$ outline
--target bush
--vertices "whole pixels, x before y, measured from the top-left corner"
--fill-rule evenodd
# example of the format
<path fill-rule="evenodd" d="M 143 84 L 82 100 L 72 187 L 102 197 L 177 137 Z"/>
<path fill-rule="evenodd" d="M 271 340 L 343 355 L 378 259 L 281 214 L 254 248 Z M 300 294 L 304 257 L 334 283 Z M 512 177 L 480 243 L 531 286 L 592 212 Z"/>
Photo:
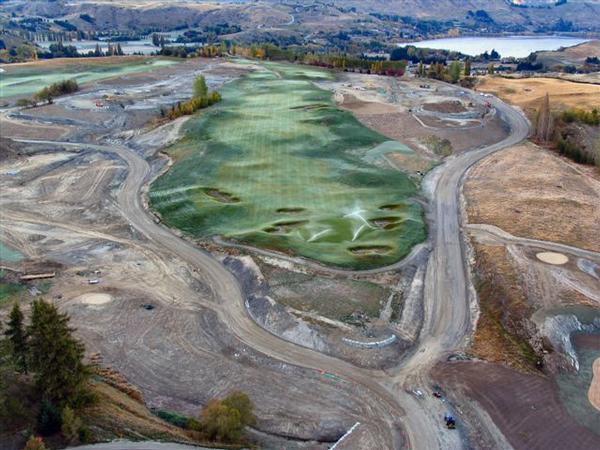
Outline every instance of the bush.
<path fill-rule="evenodd" d="M 32 436 L 31 436 L 27 442 L 25 448 L 24 446 L 24 450 L 47 450 L 47 448 L 44 443 L 42 439 L 43 438 Z"/>
<path fill-rule="evenodd" d="M 600 125 L 600 115 L 597 109 L 593 109 L 592 111 L 587 111 L 580 109 L 567 109 L 561 114 L 561 118 L 564 122 L 569 123 L 577 122 L 586 124 L 592 126 L 596 126 Z"/>
<path fill-rule="evenodd" d="M 61 420 L 62 422 L 61 431 L 65 439 L 70 443 L 75 443 L 79 437 L 79 431 L 82 425 L 81 420 L 77 417 L 72 409 L 68 406 L 63 409 Z"/>
<path fill-rule="evenodd" d="M 172 411 L 164 410 L 159 410 L 155 412 L 158 417 L 167 422 L 178 427 L 184 428 L 188 428 L 189 419 L 187 417 Z"/>
<path fill-rule="evenodd" d="M 256 424 L 256 418 L 253 413 L 254 406 L 248 395 L 240 391 L 235 391 L 222 400 L 215 399 L 211 400 L 203 410 L 201 416 L 201 421 L 198 428 L 198 422 L 188 422 L 188 428 L 196 430 L 200 429 L 209 439 L 219 442 L 239 442 L 243 435 L 244 428 L 247 426 L 252 426 Z"/>

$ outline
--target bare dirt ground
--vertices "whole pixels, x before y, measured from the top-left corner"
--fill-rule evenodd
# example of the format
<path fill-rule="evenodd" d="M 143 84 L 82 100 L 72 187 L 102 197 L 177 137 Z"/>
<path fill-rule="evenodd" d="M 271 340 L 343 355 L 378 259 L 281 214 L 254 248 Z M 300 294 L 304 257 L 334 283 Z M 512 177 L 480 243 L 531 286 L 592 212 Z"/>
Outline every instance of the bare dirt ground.
<path fill-rule="evenodd" d="M 443 155 L 436 155 L 434 150 L 427 142 L 433 136 L 441 140 L 448 139 L 454 151 L 459 152 L 499 141 L 508 135 L 508 131 L 500 118 L 495 115 L 495 111 L 487 106 L 484 98 L 474 98 L 458 87 L 427 80 L 427 85 L 422 80 L 398 79 L 387 77 L 365 77 L 355 74 L 347 74 L 331 86 L 341 107 L 350 111 L 364 124 L 386 136 L 404 143 L 416 151 L 422 162 L 439 161 Z M 414 167 L 424 167 L 422 163 Z"/>
<path fill-rule="evenodd" d="M 554 109 L 575 108 L 591 109 L 600 107 L 600 85 L 580 83 L 551 78 L 532 78 L 512 79 L 500 77 L 484 77 L 479 79 L 478 90 L 480 91 L 493 93 L 509 103 L 518 106 L 527 111 L 537 108 L 547 92 L 550 96 L 550 103 Z"/>
<path fill-rule="evenodd" d="M 359 304 L 364 314 L 393 327 L 396 334 L 419 346 L 398 366 L 380 370 L 362 368 L 344 361 L 344 352 L 334 357 L 311 346 L 315 341 L 294 342 L 301 334 L 283 336 L 269 333 L 256 324 L 247 294 L 253 278 L 237 278 L 247 270 L 233 271 L 224 249 L 214 248 L 217 260 L 155 223 L 145 211 L 139 193 L 144 183 L 165 167 L 162 158 L 148 159 L 176 134 L 181 122 L 145 134 L 132 126 L 163 104 L 187 95 L 195 74 L 205 73 L 211 87 L 227 80 L 227 72 L 219 61 L 196 61 L 164 80 L 152 80 L 145 75 L 131 79 L 106 81 L 56 103 L 66 111 L 84 108 L 101 93 L 127 97 L 126 107 L 110 104 L 111 119 L 78 129 L 68 136 L 71 142 L 28 144 L 27 161 L 14 160 L 0 176 L 2 218 L 0 223 L 8 244 L 22 251 L 29 260 L 54 260 L 57 274 L 47 295 L 69 313 L 90 353 L 99 353 L 105 363 L 138 385 L 149 405 L 194 414 L 209 399 L 239 388 L 247 392 L 255 403 L 259 420 L 257 438 L 268 448 L 326 448 L 357 422 L 361 423 L 355 438 L 344 441 L 343 448 L 397 448 L 409 444 L 416 448 L 463 448 L 463 435 L 445 429 L 439 420 L 446 406 L 431 398 L 418 400 L 413 389 L 429 386 L 428 368 L 446 354 L 463 347 L 472 325 L 469 283 L 465 273 L 460 241 L 457 192 L 466 168 L 485 155 L 521 141 L 527 134 L 528 124 L 521 115 L 492 98 L 488 112 L 501 111 L 513 127 L 504 141 L 453 157 L 428 181 L 435 220 L 435 248 L 426 270 L 421 256 L 391 268 L 397 275 L 370 273 L 360 279 L 379 286 L 349 283 L 357 274 L 319 271 L 319 277 L 331 276 L 330 296 L 337 285 L 349 298 L 347 313 Z M 297 314 L 291 326 L 303 332 L 316 321 L 354 327 L 352 337 L 361 332 L 364 341 L 379 340 L 378 329 L 349 324 L 340 311 L 313 311 L 313 303 L 301 300 L 293 290 L 279 294 Z M 441 117 L 440 126 L 453 129 L 465 118 Z M 315 284 L 326 280 L 303 280 L 302 291 L 318 292 Z M 352 295 L 366 290 L 380 294 L 376 303 L 367 292 L 365 301 Z M 485 109 L 481 98 L 465 94 L 465 100 Z M 352 357 L 377 351 L 348 347 Z M 480 431 L 495 443 L 493 424 Z M 63 126 L 58 109 L 55 116 L 47 119 L 57 127 Z M 363 315 L 353 313 L 350 321 L 364 321 Z M 409 95 L 413 90 L 404 88 L 397 95 Z M 35 128 L 38 122 L 20 118 Z M 290 262 L 280 258 L 278 265 L 284 266 Z M 382 295 L 389 290 L 399 295 Z"/>
<path fill-rule="evenodd" d="M 477 165 L 470 171 L 464 190 L 468 205 L 467 210 L 469 223 L 493 225 L 516 236 L 563 243 L 584 249 L 600 252 L 600 234 L 597 227 L 600 222 L 600 209 L 597 204 L 600 193 L 600 178 L 593 167 L 577 165 L 532 144 L 528 143 L 489 157 Z"/>
<path fill-rule="evenodd" d="M 529 142 L 483 159 L 469 170 L 463 189 L 467 222 L 466 231 L 471 239 L 473 261 L 479 299 L 479 318 L 470 353 L 491 363 L 469 362 L 440 364 L 437 377 L 451 389 L 464 389 L 470 397 L 484 408 L 514 448 L 591 448 L 597 446 L 600 436 L 581 425 L 581 414 L 587 423 L 600 422 L 600 415 L 595 417 L 585 396 L 561 394 L 557 382 L 564 373 L 579 373 L 578 346 L 570 339 L 573 332 L 595 333 L 600 323 L 600 206 L 600 178 L 594 167 L 578 165 Z M 549 91 L 555 108 L 570 106 L 584 107 L 597 104 L 599 87 L 545 79 L 508 80 L 499 78 L 486 78 L 480 89 L 493 92 L 528 111 Z M 580 334 L 579 339 L 597 339 L 595 334 Z M 553 422 L 562 429 L 560 435 L 555 435 Z M 567 442 L 561 440 L 575 432 Z"/>
<path fill-rule="evenodd" d="M 586 450 L 600 446 L 600 435 L 594 433 L 587 428 L 580 425 L 568 415 L 557 396 L 554 383 L 544 376 L 523 374 L 502 366 L 484 362 L 458 362 L 441 364 L 436 367 L 435 378 L 444 386 L 463 390 L 472 402 L 476 402 L 485 409 L 504 434 L 515 449 L 530 449 L 558 450 L 569 449 Z"/>

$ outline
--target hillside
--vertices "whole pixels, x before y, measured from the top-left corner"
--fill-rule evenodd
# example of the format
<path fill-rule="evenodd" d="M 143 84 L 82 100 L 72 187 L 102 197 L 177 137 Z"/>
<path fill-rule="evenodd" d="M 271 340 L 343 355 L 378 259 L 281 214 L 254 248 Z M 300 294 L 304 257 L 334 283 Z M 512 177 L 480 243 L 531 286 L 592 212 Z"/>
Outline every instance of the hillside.
<path fill-rule="evenodd" d="M 507 0 L 343 0 L 334 2 L 323 0 L 294 0 L 284 2 L 277 0 L 222 2 L 177 0 L 166 2 L 155 2 L 147 0 L 92 0 L 83 2 L 14 0 L 2 6 L 6 13 L 15 13 L 21 17 L 40 17 L 58 19 L 84 31 L 126 31 L 171 30 L 207 26 L 224 23 L 240 25 L 245 33 L 254 33 L 264 37 L 286 35 L 302 40 L 308 34 L 323 32 L 353 31 L 369 37 L 404 38 L 415 38 L 447 33 L 451 29 L 467 32 L 600 32 L 600 1 L 570 1 L 556 6 L 538 7 L 517 6 Z"/>

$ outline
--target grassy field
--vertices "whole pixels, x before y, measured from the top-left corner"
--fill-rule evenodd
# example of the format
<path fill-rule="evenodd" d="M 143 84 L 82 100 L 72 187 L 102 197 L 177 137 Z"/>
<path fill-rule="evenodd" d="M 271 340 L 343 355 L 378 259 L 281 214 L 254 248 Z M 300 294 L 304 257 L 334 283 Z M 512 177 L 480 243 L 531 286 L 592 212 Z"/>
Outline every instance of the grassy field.
<path fill-rule="evenodd" d="M 39 61 L 34 63 L 2 65 L 4 72 L 0 72 L 0 98 L 19 96 L 28 96 L 53 83 L 67 79 L 76 79 L 80 84 L 121 75 L 148 71 L 178 63 L 174 60 L 134 57 L 118 58 L 82 58 Z"/>
<path fill-rule="evenodd" d="M 196 237 L 219 235 L 260 247 L 280 250 L 339 266 L 358 268 L 376 267 L 398 261 L 427 236 L 421 207 L 410 199 L 416 192 L 416 186 L 405 174 L 377 163 L 385 153 L 412 151 L 398 142 L 393 142 L 363 126 L 349 113 L 336 109 L 330 92 L 317 88 L 311 81 L 331 77 L 328 72 L 294 65 L 265 64 L 262 70 L 252 73 L 223 89 L 223 101 L 216 107 L 192 119 L 186 127 L 186 137 L 168 151 L 176 162 L 170 170 L 153 184 L 150 195 L 151 204 L 162 216 L 165 222 Z"/>

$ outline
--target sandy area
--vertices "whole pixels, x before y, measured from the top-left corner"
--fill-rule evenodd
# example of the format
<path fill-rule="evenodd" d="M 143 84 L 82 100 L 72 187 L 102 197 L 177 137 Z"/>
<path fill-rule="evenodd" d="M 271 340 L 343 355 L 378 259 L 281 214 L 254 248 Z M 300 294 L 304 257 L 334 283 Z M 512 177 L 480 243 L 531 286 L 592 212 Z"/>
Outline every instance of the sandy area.
<path fill-rule="evenodd" d="M 108 294 L 98 293 L 90 293 L 88 294 L 84 294 L 78 297 L 77 301 L 87 305 L 103 305 L 108 303 L 112 301 L 112 296 Z"/>
<path fill-rule="evenodd" d="M 590 402 L 596 409 L 600 411 L 600 357 L 594 361 L 593 368 L 593 377 L 588 393 L 588 397 Z"/>
<path fill-rule="evenodd" d="M 550 252 L 542 252 L 535 255 L 541 261 L 549 264 L 556 265 L 562 265 L 567 263 L 570 259 L 565 255 L 560 253 Z"/>
<path fill-rule="evenodd" d="M 594 251 L 600 251 L 600 234 L 597 227 L 600 222 L 600 209 L 597 204 L 600 193 L 600 180 L 594 168 L 574 164 L 530 143 L 526 143 L 490 156 L 479 163 L 471 170 L 464 187 L 469 223 L 480 223 L 494 225 L 516 236 L 558 242 Z"/>
<path fill-rule="evenodd" d="M 534 78 L 512 79 L 497 77 L 482 77 L 477 89 L 481 91 L 494 93 L 507 102 L 525 109 L 536 108 L 546 94 L 550 94 L 551 108 L 556 109 L 562 109 L 566 107 L 573 107 L 589 109 L 600 108 L 600 85 L 587 84 L 549 78 Z"/>

